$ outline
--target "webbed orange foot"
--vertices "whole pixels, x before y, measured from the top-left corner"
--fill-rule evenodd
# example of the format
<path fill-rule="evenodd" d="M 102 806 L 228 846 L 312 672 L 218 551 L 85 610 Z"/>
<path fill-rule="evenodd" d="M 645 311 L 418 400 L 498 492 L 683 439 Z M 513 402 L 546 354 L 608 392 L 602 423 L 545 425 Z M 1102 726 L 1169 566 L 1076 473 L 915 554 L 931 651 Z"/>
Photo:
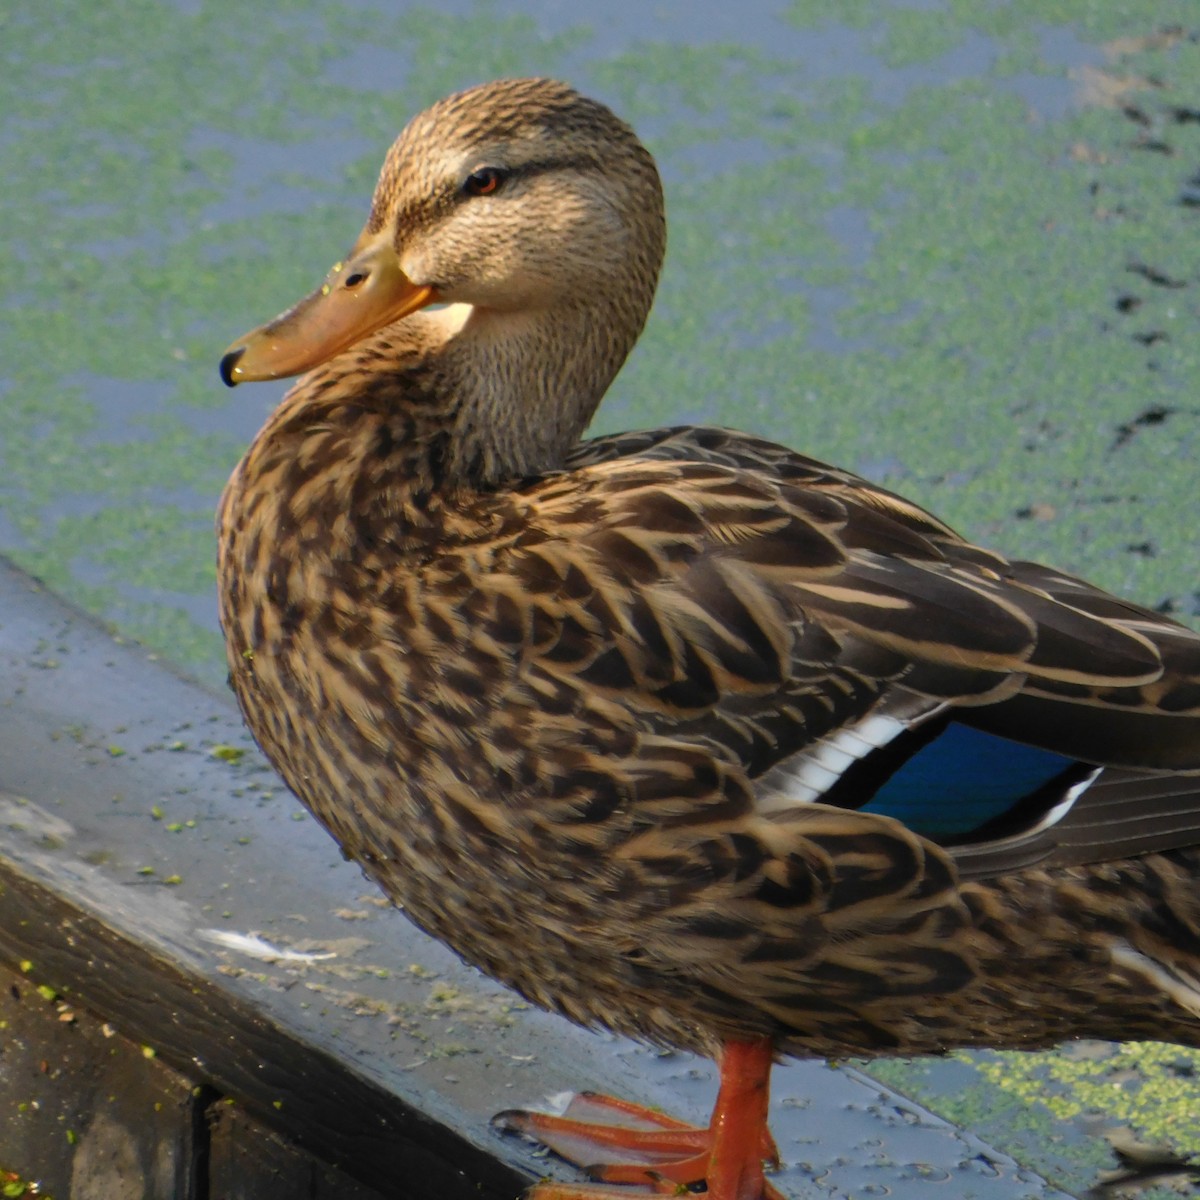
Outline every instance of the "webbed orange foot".
<path fill-rule="evenodd" d="M 596 1093 L 577 1093 L 561 1116 L 523 1110 L 508 1110 L 492 1119 L 497 1128 L 530 1137 L 581 1168 L 597 1183 L 592 1185 L 538 1184 L 528 1194 L 529 1200 L 610 1200 L 622 1190 L 605 1184 L 638 1185 L 656 1194 L 680 1194 L 689 1185 L 705 1183 L 709 1200 L 784 1200 L 780 1193 L 764 1178 L 764 1163 L 778 1167 L 779 1155 L 767 1127 L 767 1105 L 772 1046 L 764 1042 L 726 1044 L 721 1061 L 721 1087 L 708 1128 L 689 1125 L 657 1111 Z"/>

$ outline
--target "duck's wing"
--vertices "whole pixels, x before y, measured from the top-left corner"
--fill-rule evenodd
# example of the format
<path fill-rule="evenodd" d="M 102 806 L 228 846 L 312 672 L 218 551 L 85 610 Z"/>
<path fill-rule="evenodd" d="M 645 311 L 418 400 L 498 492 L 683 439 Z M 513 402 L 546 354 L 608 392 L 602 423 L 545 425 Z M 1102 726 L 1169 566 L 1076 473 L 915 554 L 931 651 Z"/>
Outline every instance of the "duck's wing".
<path fill-rule="evenodd" d="M 680 429 L 601 439 L 580 449 L 566 472 L 528 485 L 528 531 L 505 561 L 539 625 L 528 676 L 621 706 L 655 743 L 700 746 L 750 780 L 757 810 L 785 822 L 798 807 L 812 804 L 894 818 L 955 854 L 968 874 L 986 874 L 1039 861 L 1091 861 L 1200 842 L 1200 778 L 1180 774 L 1200 771 L 1200 636 L 1160 615 L 1116 599 L 1081 581 L 976 548 L 915 505 L 866 482 L 763 441 L 718 430 Z"/>

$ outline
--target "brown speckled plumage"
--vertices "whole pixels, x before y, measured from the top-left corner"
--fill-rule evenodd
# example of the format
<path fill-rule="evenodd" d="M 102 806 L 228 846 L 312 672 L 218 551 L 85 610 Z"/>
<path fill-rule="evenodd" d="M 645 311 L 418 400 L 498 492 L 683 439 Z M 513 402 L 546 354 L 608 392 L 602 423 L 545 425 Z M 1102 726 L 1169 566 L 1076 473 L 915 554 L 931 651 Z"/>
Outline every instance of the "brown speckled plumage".
<path fill-rule="evenodd" d="M 588 1024 L 712 1053 L 723 1043 L 768 1037 L 783 1054 L 929 1053 L 960 1045 L 1037 1046 L 1076 1036 L 1200 1040 L 1200 636 L 1061 574 L 974 547 L 908 501 L 773 444 L 724 430 L 679 428 L 577 441 L 646 319 L 665 240 L 658 174 L 630 130 L 600 106 L 548 81 L 507 81 L 453 96 L 414 120 L 388 155 L 365 235 L 389 241 L 408 280 L 470 310 L 418 313 L 367 335 L 305 376 L 271 417 L 231 479 L 220 512 L 221 611 L 234 687 L 254 735 L 291 787 L 354 860 L 423 928 L 536 1003 Z M 883 812 L 862 811 L 855 767 L 815 798 L 795 790 L 847 730 L 939 730 L 946 721 L 1082 759 L 1069 812 L 1042 795 L 974 832 L 921 835 Z M 463 178 L 487 164 L 506 172 L 496 195 L 466 196 Z"/>

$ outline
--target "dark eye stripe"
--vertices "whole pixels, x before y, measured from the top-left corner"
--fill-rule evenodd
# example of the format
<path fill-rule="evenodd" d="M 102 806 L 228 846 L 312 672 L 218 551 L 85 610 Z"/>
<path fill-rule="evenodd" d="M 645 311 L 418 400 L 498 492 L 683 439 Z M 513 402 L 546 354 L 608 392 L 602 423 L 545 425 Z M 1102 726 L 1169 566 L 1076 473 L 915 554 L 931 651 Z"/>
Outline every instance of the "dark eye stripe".
<path fill-rule="evenodd" d="M 533 160 L 522 164 L 511 173 L 515 175 L 519 175 L 523 177 L 568 170 L 586 172 L 594 170 L 596 165 L 593 160 L 580 157 L 568 157 L 564 157 Z"/>
<path fill-rule="evenodd" d="M 595 169 L 595 163 L 589 159 L 566 157 L 529 161 L 512 168 L 487 165 L 481 165 L 469 173 L 461 186 L 461 194 L 468 197 L 492 195 L 508 182 L 554 172 L 570 170 L 579 171 L 590 171 Z"/>

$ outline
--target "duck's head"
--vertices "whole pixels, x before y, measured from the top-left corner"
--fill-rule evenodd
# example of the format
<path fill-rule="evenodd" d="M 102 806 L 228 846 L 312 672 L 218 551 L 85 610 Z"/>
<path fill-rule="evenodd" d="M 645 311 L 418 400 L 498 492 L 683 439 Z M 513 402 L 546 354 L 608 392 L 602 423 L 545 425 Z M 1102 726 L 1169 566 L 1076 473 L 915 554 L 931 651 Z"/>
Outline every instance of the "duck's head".
<path fill-rule="evenodd" d="M 333 267 L 323 284 L 299 304 L 235 343 L 221 360 L 221 375 L 228 385 L 309 371 L 429 304 L 471 305 L 446 327 L 462 332 L 472 328 L 491 346 L 541 340 L 541 361 L 580 353 L 578 339 L 590 330 L 597 401 L 638 336 L 650 306 L 666 241 L 661 189 L 655 163 L 630 128 L 602 105 L 553 80 L 522 79 L 489 83 L 446 98 L 410 121 L 387 155 L 364 230 L 347 258 Z"/>

